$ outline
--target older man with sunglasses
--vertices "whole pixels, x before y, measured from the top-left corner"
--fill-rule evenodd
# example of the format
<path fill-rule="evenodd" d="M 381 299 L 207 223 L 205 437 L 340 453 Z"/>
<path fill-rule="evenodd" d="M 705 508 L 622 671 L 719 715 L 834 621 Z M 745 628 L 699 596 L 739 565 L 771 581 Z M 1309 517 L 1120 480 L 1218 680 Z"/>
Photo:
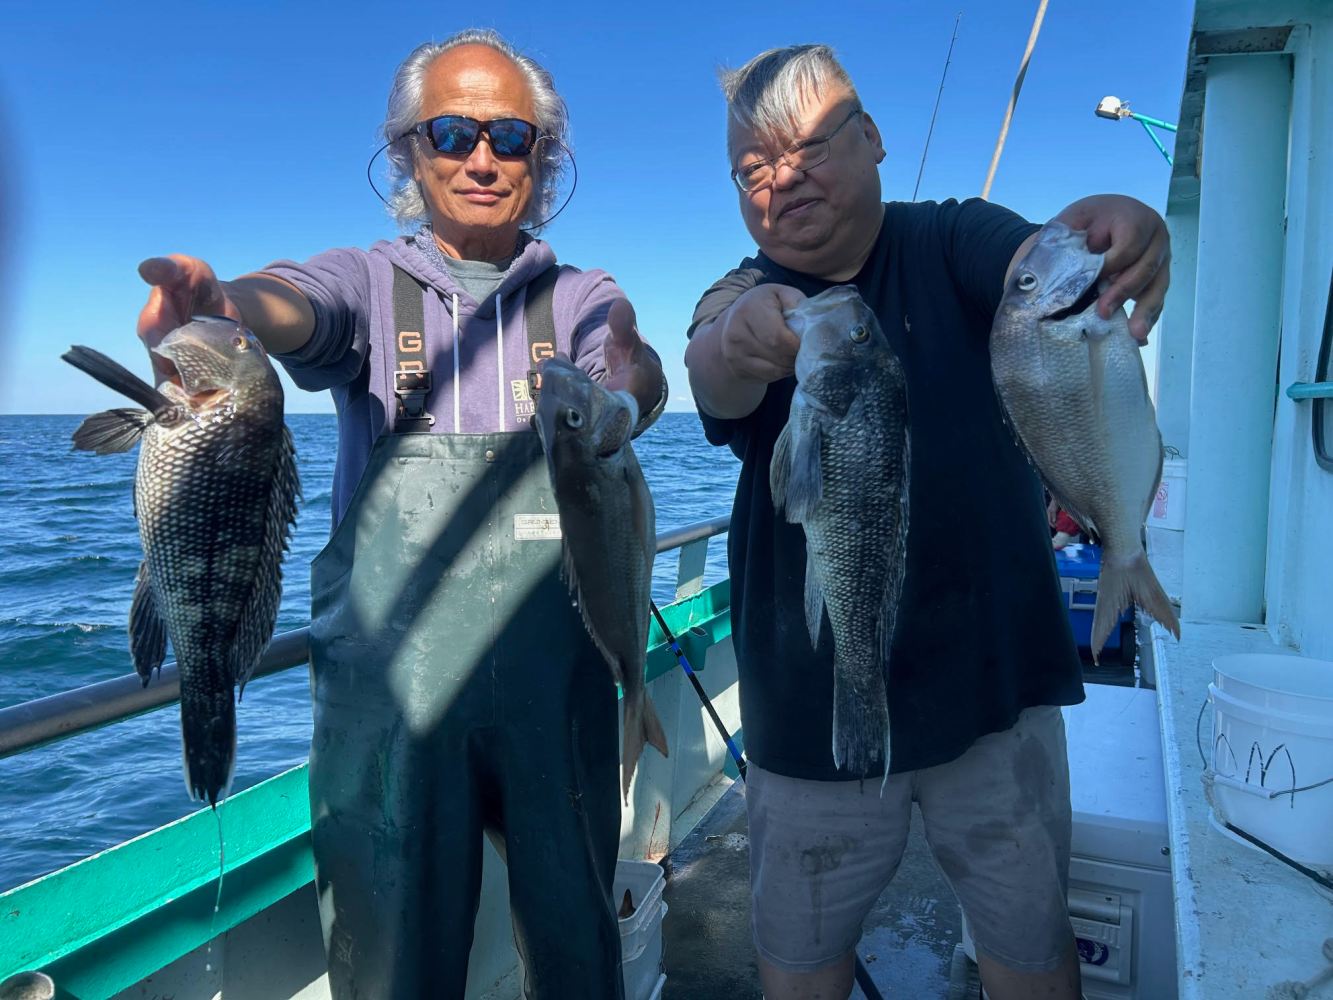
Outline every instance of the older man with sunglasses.
<path fill-rule="evenodd" d="M 504 836 L 515 930 L 531 997 L 621 999 L 618 919 L 610 897 L 619 840 L 617 692 L 558 575 L 560 541 L 538 437 L 530 427 L 541 359 L 563 352 L 593 377 L 635 395 L 646 428 L 666 401 L 659 359 L 636 334 L 633 309 L 607 273 L 557 265 L 551 247 L 528 234 L 551 215 L 567 132 L 566 109 L 547 72 L 490 31 L 469 31 L 414 51 L 397 71 L 383 128 L 396 181 L 390 206 L 399 222 L 420 224 L 413 234 L 363 250 L 342 248 L 221 283 L 201 260 L 179 256 L 145 261 L 140 272 L 154 287 L 140 318 L 140 334 L 150 346 L 193 313 L 227 314 L 250 327 L 304 389 L 330 389 L 337 405 L 339 433 L 331 540 L 312 565 L 311 663 L 315 713 L 309 784 L 317 883 L 333 995 L 348 998 L 462 997 L 478 902 L 484 829 Z"/>
<path fill-rule="evenodd" d="M 1026 253 L 1039 227 L 982 200 L 882 204 L 877 164 L 886 156 L 879 132 L 843 69 L 826 46 L 798 46 L 764 53 L 723 80 L 728 103 L 727 145 L 742 218 L 761 251 L 712 287 L 699 302 L 685 359 L 709 440 L 730 446 L 743 461 L 729 538 L 734 630 L 747 752 L 754 936 L 767 1000 L 848 997 L 861 924 L 902 859 L 914 800 L 921 809 L 927 838 L 968 919 L 991 1000 L 1079 997 L 1079 964 L 1066 904 L 1071 827 L 1068 769 L 1061 711 L 1083 699 L 1080 666 L 1053 570 L 1041 487 L 1002 419 L 991 383 L 987 342 L 1009 269 Z M 798 341 L 782 311 L 831 286 L 849 283 L 870 303 L 905 369 L 912 440 L 910 520 L 906 575 L 887 679 L 893 762 L 881 796 L 880 774 L 837 770 L 831 753 L 833 645 L 827 633 L 813 649 L 802 609 L 806 554 L 802 529 L 774 515 L 768 464 L 791 403 Z M 1161 307 L 1167 283 L 1168 238 L 1160 216 L 1133 199 L 1103 195 L 1074 203 L 1058 215 L 1105 252 L 1102 315 L 1135 297 L 1131 329 L 1142 341 Z"/>

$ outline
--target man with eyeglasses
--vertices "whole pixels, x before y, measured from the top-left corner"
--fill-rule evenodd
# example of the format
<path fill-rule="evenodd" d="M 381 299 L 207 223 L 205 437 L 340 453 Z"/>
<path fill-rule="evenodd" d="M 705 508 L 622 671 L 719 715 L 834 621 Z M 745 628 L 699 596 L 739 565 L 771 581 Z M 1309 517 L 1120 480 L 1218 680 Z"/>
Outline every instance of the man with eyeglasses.
<path fill-rule="evenodd" d="M 515 933 L 530 997 L 621 1000 L 618 915 L 611 899 L 620 829 L 617 693 L 559 574 L 560 534 L 538 435 L 531 429 L 540 360 L 560 352 L 609 387 L 631 392 L 648 427 L 666 402 L 660 360 L 637 335 L 632 307 L 607 273 L 557 265 L 551 247 L 528 234 L 551 217 L 568 129 L 566 109 L 547 71 L 492 32 L 473 30 L 415 50 L 397 70 L 383 129 L 395 182 L 389 208 L 414 233 L 369 248 L 331 250 L 300 264 L 284 260 L 232 281 L 219 282 L 204 261 L 180 256 L 145 261 L 140 272 L 153 287 L 138 328 L 150 347 L 193 313 L 227 314 L 250 327 L 304 389 L 331 389 L 338 411 L 338 454 L 332 497 L 334 534 L 312 565 L 311 653 L 314 725 L 309 774 L 316 877 L 332 993 L 339 998 L 463 997 L 481 879 L 483 829 L 503 836 Z"/>
<path fill-rule="evenodd" d="M 883 204 L 877 165 L 885 156 L 878 128 L 829 48 L 806 45 L 765 52 L 723 79 L 728 107 L 727 146 L 743 221 L 760 249 L 706 292 L 696 310 L 685 358 L 707 436 L 743 459 L 729 538 L 734 639 L 739 663 L 742 722 L 750 764 L 746 791 L 751 843 L 752 925 L 767 1000 L 848 997 L 862 922 L 900 864 L 914 801 L 919 803 L 931 849 L 962 904 L 977 950 L 984 985 L 991 999 L 1079 997 L 1079 964 L 1066 904 L 1071 828 L 1068 769 L 1060 707 L 1082 701 L 1081 669 L 1053 569 L 1041 487 L 1001 416 L 991 382 L 988 334 L 1011 267 L 1026 253 L 1039 227 L 982 200 Z M 831 752 L 833 643 L 828 630 L 813 649 L 804 616 L 805 541 L 801 528 L 774 514 L 768 466 L 792 400 L 798 338 L 784 323 L 782 311 L 836 284 L 853 284 L 873 309 L 906 371 L 912 458 L 907 568 L 887 680 L 892 767 L 881 797 L 880 773 L 852 774 L 836 769 Z M 1102 314 L 1136 299 L 1130 330 L 1142 342 L 1162 306 L 1168 279 L 1169 238 L 1158 214 L 1129 197 L 1099 196 L 1078 201 L 1057 215 L 1105 252 Z"/>

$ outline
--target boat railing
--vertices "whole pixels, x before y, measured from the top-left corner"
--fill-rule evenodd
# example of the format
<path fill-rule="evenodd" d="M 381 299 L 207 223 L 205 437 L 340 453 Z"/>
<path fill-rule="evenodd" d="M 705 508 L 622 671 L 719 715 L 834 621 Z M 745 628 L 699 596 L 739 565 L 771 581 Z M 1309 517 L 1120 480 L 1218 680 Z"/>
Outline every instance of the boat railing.
<path fill-rule="evenodd" d="M 135 672 L 69 690 L 0 710 L 0 759 L 68 738 L 166 706 L 180 700 L 180 681 L 175 660 L 164 663 L 159 675 L 146 686 Z M 724 516 L 687 525 L 658 535 L 657 554 L 680 549 L 674 598 L 679 601 L 702 591 L 709 539 L 728 532 L 730 517 Z M 308 662 L 308 626 L 274 635 L 251 679 L 278 673 Z"/>

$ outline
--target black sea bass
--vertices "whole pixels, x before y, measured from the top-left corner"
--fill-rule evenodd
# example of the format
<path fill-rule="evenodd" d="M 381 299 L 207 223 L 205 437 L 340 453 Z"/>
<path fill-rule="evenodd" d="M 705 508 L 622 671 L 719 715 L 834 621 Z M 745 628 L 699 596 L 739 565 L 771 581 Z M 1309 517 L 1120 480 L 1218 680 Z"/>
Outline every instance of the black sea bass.
<path fill-rule="evenodd" d="M 869 307 L 852 286 L 835 286 L 783 314 L 789 327 L 801 338 L 796 364 L 797 385 L 786 425 L 776 443 L 770 467 L 770 485 L 776 509 L 803 526 L 806 541 L 805 616 L 812 644 L 817 647 L 823 615 L 827 608 L 834 644 L 834 707 L 831 745 L 836 766 L 863 775 L 879 763 L 887 777 L 890 761 L 890 719 L 887 695 L 887 673 L 906 565 L 910 455 L 908 404 L 903 368 Z"/>
<path fill-rule="evenodd" d="M 1140 355 L 1122 308 L 1103 321 L 1095 310 L 1096 286 L 1104 256 L 1087 250 L 1086 234 L 1052 221 L 1011 275 L 993 325 L 990 343 L 994 383 L 1015 432 L 1057 502 L 1104 546 L 1090 645 L 1095 659 L 1123 610 L 1133 601 L 1179 637 L 1179 624 L 1174 610 L 1148 562 L 1142 540 L 1143 525 L 1161 478 L 1163 449 Z"/>
<path fill-rule="evenodd" d="M 622 793 L 626 798 L 639 757 L 648 742 L 666 757 L 668 753 L 666 737 L 644 683 L 652 568 L 656 550 L 655 507 L 630 441 L 639 413 L 630 395 L 608 391 L 573 364 L 559 357 L 544 361 L 535 423 L 542 441 L 559 514 L 564 547 L 564 573 L 589 632 L 623 691 Z"/>
<path fill-rule="evenodd" d="M 115 362 L 88 347 L 72 347 L 64 359 L 146 409 L 115 409 L 88 417 L 73 434 L 75 448 L 102 454 L 126 451 L 141 440 L 134 491 L 134 505 L 144 555 L 131 604 L 129 629 L 132 660 L 145 685 L 164 659 L 169 638 L 180 672 L 185 778 L 191 795 L 214 804 L 230 784 L 235 762 L 237 685 L 244 687 L 272 636 L 281 592 L 281 563 L 295 517 L 299 486 L 293 442 L 283 420 L 283 392 L 277 375 L 255 335 L 228 318 L 198 318 L 168 334 L 153 352 L 173 363 L 179 376 L 154 389 Z"/>

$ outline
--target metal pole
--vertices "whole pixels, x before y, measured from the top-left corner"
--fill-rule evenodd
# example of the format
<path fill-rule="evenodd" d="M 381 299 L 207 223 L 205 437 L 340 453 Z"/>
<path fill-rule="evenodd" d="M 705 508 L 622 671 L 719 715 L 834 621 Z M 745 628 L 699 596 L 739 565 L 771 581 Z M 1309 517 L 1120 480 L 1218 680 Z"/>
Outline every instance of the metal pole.
<path fill-rule="evenodd" d="M 1148 133 L 1148 137 L 1153 140 L 1153 145 L 1157 146 L 1157 152 L 1166 157 L 1166 166 L 1173 167 L 1175 165 L 1170 158 L 1170 153 L 1166 151 L 1165 145 L 1162 145 L 1162 140 L 1158 139 L 1156 132 L 1153 132 L 1146 122 L 1136 115 L 1129 115 L 1135 120 L 1144 128 L 1144 132 Z"/>
<path fill-rule="evenodd" d="M 1177 133 L 1177 125 L 1135 112 L 1130 111 L 1129 116 L 1146 125 L 1158 127 L 1173 133 Z"/>
<path fill-rule="evenodd" d="M 1141 117 L 1136 114 L 1131 114 L 1131 117 L 1140 122 L 1147 134 L 1159 151 L 1164 157 L 1169 165 L 1173 166 L 1173 159 L 1147 122 Z"/>
<path fill-rule="evenodd" d="M 990 191 L 1027 69 L 1046 11 L 1048 0 L 1040 0 L 1039 5 L 1022 59 L 986 178 L 980 197 L 987 200 Z"/>

